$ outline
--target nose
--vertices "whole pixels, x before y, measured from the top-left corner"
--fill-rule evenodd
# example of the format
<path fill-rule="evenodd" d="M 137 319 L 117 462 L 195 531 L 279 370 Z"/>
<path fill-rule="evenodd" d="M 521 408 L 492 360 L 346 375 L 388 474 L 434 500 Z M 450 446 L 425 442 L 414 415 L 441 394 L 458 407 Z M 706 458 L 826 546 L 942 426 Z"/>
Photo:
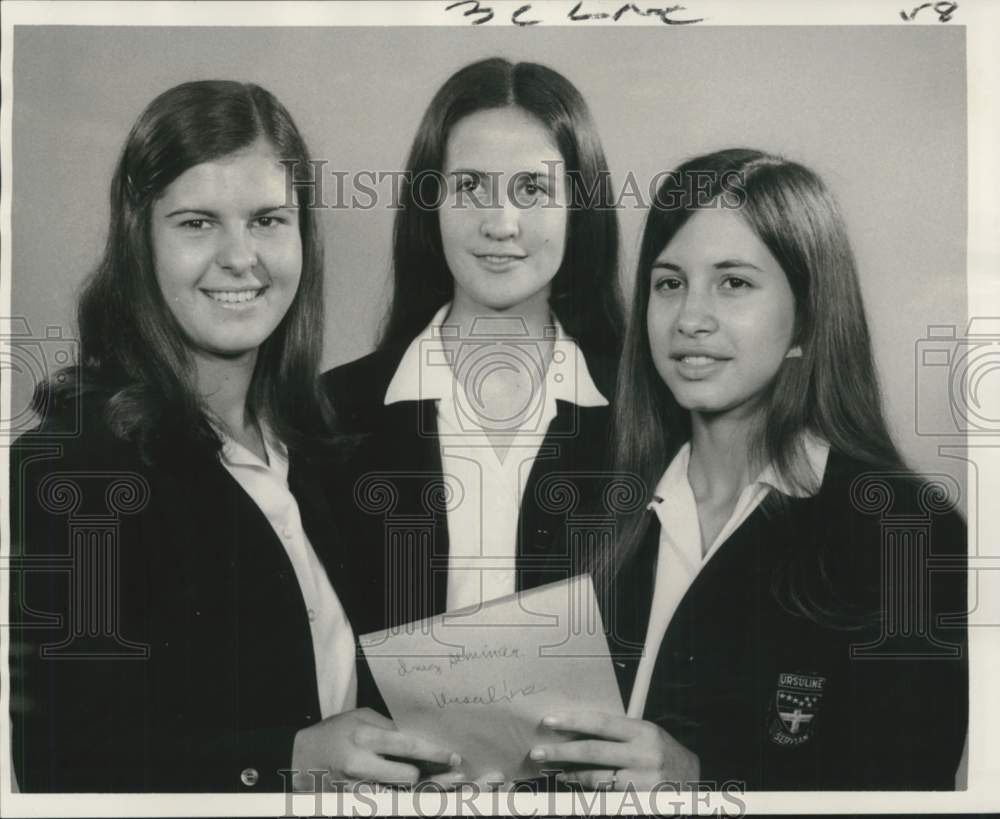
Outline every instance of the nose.
<path fill-rule="evenodd" d="M 677 318 L 677 329 L 683 336 L 696 337 L 710 334 L 716 331 L 718 327 L 713 301 L 710 294 L 693 288 L 688 291 L 683 299 L 680 311 Z"/>
<path fill-rule="evenodd" d="M 236 275 L 243 275 L 251 271 L 256 266 L 258 259 L 255 243 L 248 230 L 240 227 L 226 232 L 222 239 L 217 256 L 217 262 L 219 266 Z"/>
<path fill-rule="evenodd" d="M 519 231 L 519 210 L 515 203 L 508 198 L 494 206 L 485 209 L 481 225 L 481 232 L 485 237 L 495 240 L 502 240 L 511 239 L 517 236 Z"/>

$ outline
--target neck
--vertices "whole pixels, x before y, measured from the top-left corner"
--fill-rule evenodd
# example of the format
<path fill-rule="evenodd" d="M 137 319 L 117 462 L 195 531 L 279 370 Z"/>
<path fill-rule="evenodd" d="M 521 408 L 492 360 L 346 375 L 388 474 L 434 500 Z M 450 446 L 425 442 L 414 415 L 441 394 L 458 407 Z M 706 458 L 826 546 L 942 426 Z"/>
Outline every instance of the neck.
<path fill-rule="evenodd" d="M 697 500 L 719 501 L 735 497 L 754 478 L 754 467 L 750 462 L 749 442 L 753 427 L 753 417 L 734 418 L 730 415 L 708 416 L 692 412 L 692 433 L 688 477 Z"/>
<path fill-rule="evenodd" d="M 475 327 L 476 334 L 493 336 L 502 335 L 520 336 L 531 340 L 547 338 L 545 330 L 554 324 L 548 301 L 548 291 L 546 288 L 525 301 L 507 309 L 499 310 L 490 308 L 474 303 L 457 290 L 446 319 L 447 323 L 460 326 L 460 338 L 466 339 L 473 335 L 473 326 L 477 319 L 482 320 Z"/>
<path fill-rule="evenodd" d="M 196 388 L 201 399 L 214 419 L 222 424 L 227 433 L 237 440 L 241 440 L 247 427 L 246 401 L 256 362 L 256 352 L 234 359 L 229 359 L 200 355 L 195 355 L 196 373 Z"/>

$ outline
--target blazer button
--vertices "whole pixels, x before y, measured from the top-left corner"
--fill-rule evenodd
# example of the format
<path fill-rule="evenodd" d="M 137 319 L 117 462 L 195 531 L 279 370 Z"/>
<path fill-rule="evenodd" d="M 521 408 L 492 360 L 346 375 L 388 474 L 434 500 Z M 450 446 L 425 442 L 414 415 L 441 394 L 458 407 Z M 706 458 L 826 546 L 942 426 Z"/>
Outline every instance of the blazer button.
<path fill-rule="evenodd" d="M 241 773 L 241 780 L 244 785 L 248 787 L 252 787 L 256 785 L 259 779 L 259 774 L 257 770 L 253 768 L 246 768 Z"/>
<path fill-rule="evenodd" d="M 544 528 L 537 528 L 536 533 L 537 539 L 536 544 L 536 548 L 540 550 L 547 550 L 551 544 L 551 539 L 549 530 Z"/>

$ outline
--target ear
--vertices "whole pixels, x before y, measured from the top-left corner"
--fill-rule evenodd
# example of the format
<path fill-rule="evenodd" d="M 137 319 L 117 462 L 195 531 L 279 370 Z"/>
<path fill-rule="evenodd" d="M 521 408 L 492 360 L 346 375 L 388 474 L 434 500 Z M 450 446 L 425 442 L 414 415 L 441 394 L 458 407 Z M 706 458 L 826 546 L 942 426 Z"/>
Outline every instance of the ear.
<path fill-rule="evenodd" d="M 795 358 L 800 358 L 803 356 L 803 352 L 801 346 L 795 345 L 789 349 L 785 356 L 786 359 Z"/>

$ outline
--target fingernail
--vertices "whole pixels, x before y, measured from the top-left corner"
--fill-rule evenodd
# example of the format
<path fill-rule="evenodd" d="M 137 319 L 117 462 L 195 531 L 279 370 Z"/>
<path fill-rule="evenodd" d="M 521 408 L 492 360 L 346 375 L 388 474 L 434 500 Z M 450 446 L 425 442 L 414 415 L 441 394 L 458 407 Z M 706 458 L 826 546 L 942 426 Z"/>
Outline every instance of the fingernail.
<path fill-rule="evenodd" d="M 450 766 L 454 768 L 461 764 L 462 758 L 458 753 L 452 753 L 449 760 Z"/>
<path fill-rule="evenodd" d="M 543 723 L 547 726 L 555 726 L 560 724 L 560 718 L 553 716 L 547 716 L 543 719 Z"/>
<path fill-rule="evenodd" d="M 529 755 L 532 760 L 539 761 L 546 759 L 546 753 L 544 749 L 540 748 L 536 748 L 531 750 L 530 755 Z"/>

